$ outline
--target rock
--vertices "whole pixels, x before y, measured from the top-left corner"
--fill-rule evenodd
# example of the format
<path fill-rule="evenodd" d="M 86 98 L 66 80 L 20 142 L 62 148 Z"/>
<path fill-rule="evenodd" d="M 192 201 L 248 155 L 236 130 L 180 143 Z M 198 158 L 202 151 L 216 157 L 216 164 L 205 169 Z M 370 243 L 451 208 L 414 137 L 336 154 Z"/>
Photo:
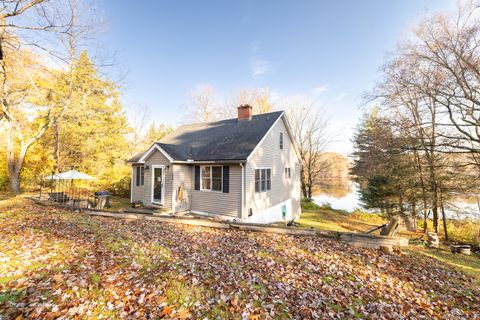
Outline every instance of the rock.
<path fill-rule="evenodd" d="M 438 234 L 434 232 L 428 232 L 427 237 L 427 242 L 428 246 L 434 248 L 438 248 L 440 243 L 439 240 Z"/>
<path fill-rule="evenodd" d="M 381 245 L 379 249 L 381 251 L 384 253 L 388 254 L 392 254 L 393 252 L 392 246 Z"/>
<path fill-rule="evenodd" d="M 451 248 L 451 252 L 454 253 L 458 253 L 466 255 L 471 255 L 471 246 L 467 245 L 452 245 Z"/>

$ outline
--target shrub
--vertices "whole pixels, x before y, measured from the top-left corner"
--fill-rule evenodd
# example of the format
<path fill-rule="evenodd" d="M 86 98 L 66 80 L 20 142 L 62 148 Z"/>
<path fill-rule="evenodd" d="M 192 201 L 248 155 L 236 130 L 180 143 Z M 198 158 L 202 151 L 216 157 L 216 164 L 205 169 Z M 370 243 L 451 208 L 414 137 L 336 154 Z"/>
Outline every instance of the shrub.
<path fill-rule="evenodd" d="M 2 190 L 2 191 L 7 189 L 8 181 L 8 176 L 6 176 L 0 175 L 0 190 Z"/>
<path fill-rule="evenodd" d="M 302 198 L 301 201 L 301 206 L 302 210 L 317 210 L 322 208 L 312 200 L 314 199 L 305 198 Z"/>
<path fill-rule="evenodd" d="M 126 176 L 106 187 L 111 192 L 111 194 L 114 195 L 121 197 L 128 197 L 130 196 L 131 178 L 128 176 Z"/>

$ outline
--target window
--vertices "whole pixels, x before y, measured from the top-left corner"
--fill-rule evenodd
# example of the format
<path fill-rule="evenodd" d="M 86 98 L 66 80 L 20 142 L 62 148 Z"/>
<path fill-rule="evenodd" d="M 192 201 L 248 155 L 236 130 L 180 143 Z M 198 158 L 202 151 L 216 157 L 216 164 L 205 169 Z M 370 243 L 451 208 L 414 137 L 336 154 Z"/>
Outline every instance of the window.
<path fill-rule="evenodd" d="M 136 166 L 136 186 L 140 186 L 144 185 L 144 167 L 142 166 L 143 167 L 138 166 L 137 168 Z"/>
<path fill-rule="evenodd" d="M 280 149 L 283 149 L 283 132 L 280 132 L 280 141 L 279 139 L 280 145 Z"/>
<path fill-rule="evenodd" d="M 222 191 L 222 182 L 223 178 L 222 175 L 222 166 L 201 166 L 201 190 Z"/>
<path fill-rule="evenodd" d="M 265 192 L 271 190 L 271 169 L 256 169 L 255 172 L 255 192 Z"/>
<path fill-rule="evenodd" d="M 291 168 L 289 167 L 287 168 L 285 168 L 285 178 L 287 179 L 291 178 Z"/>

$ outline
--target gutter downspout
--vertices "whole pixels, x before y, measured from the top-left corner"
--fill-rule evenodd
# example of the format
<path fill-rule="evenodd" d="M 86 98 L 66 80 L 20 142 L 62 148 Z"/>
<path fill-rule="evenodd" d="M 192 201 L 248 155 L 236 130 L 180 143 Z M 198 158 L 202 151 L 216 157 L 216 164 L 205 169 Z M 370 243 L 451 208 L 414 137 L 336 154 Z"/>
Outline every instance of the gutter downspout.
<path fill-rule="evenodd" d="M 241 221 L 244 222 L 245 220 L 244 216 L 244 212 L 245 200 L 244 202 L 245 194 L 245 185 L 244 178 L 245 168 L 243 164 L 244 163 L 240 163 L 241 169 L 242 167 L 241 178 Z"/>

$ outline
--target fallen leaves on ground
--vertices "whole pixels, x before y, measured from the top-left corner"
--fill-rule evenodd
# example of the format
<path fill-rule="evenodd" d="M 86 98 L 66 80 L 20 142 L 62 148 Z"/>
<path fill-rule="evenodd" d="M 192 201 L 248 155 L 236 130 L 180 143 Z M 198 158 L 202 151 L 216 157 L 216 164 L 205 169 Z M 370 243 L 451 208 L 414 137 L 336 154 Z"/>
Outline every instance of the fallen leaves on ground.
<path fill-rule="evenodd" d="M 0 314 L 9 319 L 33 318 L 54 319 L 58 318 L 151 319 L 334 319 L 357 318 L 385 319 L 418 318 L 473 319 L 480 318 L 480 291 L 473 287 L 471 278 L 446 266 L 431 258 L 408 255 L 389 255 L 378 251 L 352 247 L 344 243 L 311 237 L 269 234 L 160 223 L 148 221 L 130 221 L 102 218 L 33 205 L 28 200 L 0 201 Z"/>

